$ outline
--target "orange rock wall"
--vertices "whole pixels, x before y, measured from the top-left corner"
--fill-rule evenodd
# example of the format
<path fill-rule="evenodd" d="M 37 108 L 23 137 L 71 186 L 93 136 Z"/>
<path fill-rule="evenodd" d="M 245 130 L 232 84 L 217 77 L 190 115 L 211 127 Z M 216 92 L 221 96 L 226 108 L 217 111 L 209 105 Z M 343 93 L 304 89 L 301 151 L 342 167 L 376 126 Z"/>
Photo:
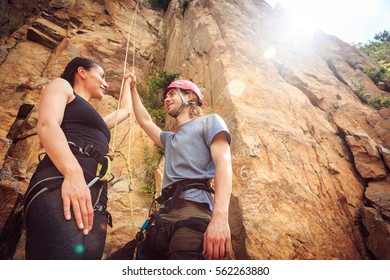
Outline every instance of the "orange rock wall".
<path fill-rule="evenodd" d="M 217 113 L 225 119 L 232 135 L 233 185 L 230 213 L 234 258 L 241 259 L 390 259 L 389 218 L 390 108 L 378 110 L 362 103 L 358 97 L 356 85 L 360 85 L 368 96 L 390 97 L 388 93 L 377 88 L 362 70 L 377 67 L 369 58 L 339 39 L 318 31 L 312 39 L 300 36 L 282 16 L 263 1 L 225 1 L 193 0 L 184 12 L 178 1 L 173 0 L 165 13 L 152 10 L 145 2 L 139 6 L 131 32 L 130 51 L 127 70 L 132 68 L 132 51 L 135 43 L 135 70 L 141 84 L 157 68 L 180 72 L 182 78 L 191 79 L 197 83 L 205 96 L 205 113 Z M 37 163 L 37 155 L 41 150 L 38 138 L 34 134 L 41 89 L 52 79 L 59 76 L 67 62 L 74 56 L 85 56 L 99 60 L 105 69 L 110 86 L 107 98 L 92 104 L 104 115 L 116 107 L 123 70 L 128 30 L 135 8 L 136 1 L 87 1 L 50 1 L 45 7 L 37 5 L 32 16 L 26 15 L 26 22 L 0 40 L 0 140 L 2 167 L 0 189 L 6 189 L 11 202 L 8 208 L 1 211 L 0 230 L 10 214 L 17 216 L 13 206 L 20 205 L 17 194 L 23 195 Z M 114 228 L 108 234 L 105 256 L 119 248 L 132 238 L 146 217 L 151 198 L 139 191 L 145 175 L 144 147 L 153 145 L 132 118 L 118 127 L 116 143 L 123 154 L 128 155 L 127 142 L 130 133 L 130 171 L 126 167 L 125 159 L 119 154 L 112 164 L 116 178 L 109 186 L 109 209 L 114 218 Z M 19 242 L 9 239 L 2 242 L 14 259 L 24 259 L 22 235 Z M 10 16 L 19 7 L 8 7 Z M 276 53 L 271 57 L 264 57 L 266 52 Z M 15 227 L 15 232 L 22 232 L 21 227 Z"/>

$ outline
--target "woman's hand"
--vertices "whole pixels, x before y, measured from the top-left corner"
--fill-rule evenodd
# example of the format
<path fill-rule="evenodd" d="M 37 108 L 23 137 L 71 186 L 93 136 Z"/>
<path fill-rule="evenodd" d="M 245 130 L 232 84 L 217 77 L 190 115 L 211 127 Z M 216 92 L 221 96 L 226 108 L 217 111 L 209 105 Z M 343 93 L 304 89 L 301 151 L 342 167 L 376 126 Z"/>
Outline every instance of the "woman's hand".
<path fill-rule="evenodd" d="M 124 81 L 124 85 L 125 87 L 129 87 L 131 88 L 132 79 L 131 75 L 133 74 L 130 73 L 126 73 L 123 77 Z"/>
<path fill-rule="evenodd" d="M 110 129 L 114 128 L 115 126 L 119 124 L 130 116 L 131 108 L 132 107 L 131 100 L 131 91 L 133 90 L 131 87 L 132 80 L 131 75 L 132 74 L 128 73 L 123 76 L 121 88 L 123 86 L 122 90 L 123 90 L 119 108 L 119 110 L 114 111 L 103 117 L 103 118 L 107 125 Z"/>
<path fill-rule="evenodd" d="M 71 219 L 71 209 L 72 207 L 75 220 L 78 228 L 83 230 L 83 234 L 87 235 L 90 230 L 92 229 L 94 212 L 93 213 L 92 201 L 90 191 L 85 182 L 84 177 L 82 171 L 80 172 L 76 172 L 69 176 L 65 176 L 62 186 L 61 190 L 62 194 L 64 214 L 66 221 Z"/>

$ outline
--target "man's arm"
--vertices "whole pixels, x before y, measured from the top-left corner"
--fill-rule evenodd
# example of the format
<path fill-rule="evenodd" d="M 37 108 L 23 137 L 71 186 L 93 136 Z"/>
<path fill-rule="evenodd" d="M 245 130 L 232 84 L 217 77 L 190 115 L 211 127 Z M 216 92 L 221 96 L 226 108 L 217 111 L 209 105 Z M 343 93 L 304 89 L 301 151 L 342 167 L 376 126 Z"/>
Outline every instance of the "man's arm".
<path fill-rule="evenodd" d="M 211 220 L 204 235 L 203 254 L 209 259 L 223 259 L 229 256 L 231 248 L 231 239 L 230 230 L 228 222 L 228 213 L 231 193 L 232 191 L 232 169 L 230 149 L 225 132 L 220 132 L 215 136 L 210 148 L 212 158 L 216 167 L 214 183 L 215 190 L 214 203 L 214 208 Z"/>
<path fill-rule="evenodd" d="M 137 120 L 139 124 L 149 137 L 153 140 L 155 144 L 162 148 L 163 146 L 160 138 L 161 130 L 153 121 L 150 115 L 142 103 L 136 88 L 136 78 L 134 74 L 130 74 L 132 79 L 131 86 L 131 94 L 133 106 L 134 113 Z"/>

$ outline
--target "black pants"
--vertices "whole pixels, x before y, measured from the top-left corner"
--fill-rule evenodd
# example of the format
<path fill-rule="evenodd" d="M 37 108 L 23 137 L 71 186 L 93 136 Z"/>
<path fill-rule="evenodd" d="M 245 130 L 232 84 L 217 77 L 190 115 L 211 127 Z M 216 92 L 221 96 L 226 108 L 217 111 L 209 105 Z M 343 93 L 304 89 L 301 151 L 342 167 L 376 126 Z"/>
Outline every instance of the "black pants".
<path fill-rule="evenodd" d="M 72 212 L 72 216 L 71 220 L 65 220 L 61 195 L 61 186 L 40 194 L 30 205 L 25 217 L 26 233 L 26 259 L 49 260 L 55 259 L 60 260 L 101 259 L 103 252 L 105 243 L 107 226 L 107 215 L 97 211 L 94 212 L 94 220 L 92 230 L 85 236 L 82 231 L 78 229 Z M 92 201 L 95 202 L 100 186 L 95 186 L 91 188 Z M 106 186 L 104 192 L 106 198 L 107 191 Z"/>
<path fill-rule="evenodd" d="M 172 210 L 166 214 L 160 214 L 161 221 L 164 226 L 164 230 L 159 227 L 155 228 L 153 232 L 147 234 L 145 243 L 144 244 L 145 255 L 146 259 L 151 259 L 158 260 L 162 259 L 177 260 L 202 260 L 206 258 L 202 255 L 203 245 L 203 236 L 207 226 L 211 218 L 211 211 L 206 207 L 198 203 L 187 201 L 184 205 Z M 197 218 L 206 221 L 206 225 L 200 230 L 201 226 L 193 225 L 196 227 L 182 226 L 174 229 L 174 232 L 169 232 L 170 226 L 171 225 L 178 222 L 187 220 L 192 218 Z M 166 232 L 166 231 L 168 231 L 168 238 Z"/>

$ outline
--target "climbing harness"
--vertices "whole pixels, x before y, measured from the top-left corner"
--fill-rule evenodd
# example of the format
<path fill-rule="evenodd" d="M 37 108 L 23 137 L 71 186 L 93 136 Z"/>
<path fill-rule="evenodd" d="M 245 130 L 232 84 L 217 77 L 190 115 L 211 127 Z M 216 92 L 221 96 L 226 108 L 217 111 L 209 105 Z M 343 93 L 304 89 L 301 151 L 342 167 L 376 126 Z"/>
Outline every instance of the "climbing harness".
<path fill-rule="evenodd" d="M 52 188 L 53 185 L 51 184 L 44 188 L 37 191 L 36 191 L 38 186 L 42 183 L 51 181 L 52 184 L 54 179 L 55 180 L 61 180 L 65 177 L 61 175 L 62 176 L 58 176 L 46 177 L 44 179 L 38 180 L 38 182 L 31 187 L 25 195 L 24 202 L 25 207 L 24 208 L 24 214 L 26 215 L 31 204 L 38 196 Z M 35 175 L 39 177 L 40 174 Z M 51 168 L 49 169 L 53 169 L 55 168 Z"/>
<path fill-rule="evenodd" d="M 144 260 L 152 260 L 166 259 L 168 258 L 167 253 L 169 250 L 169 244 L 172 237 L 176 230 L 182 227 L 187 227 L 193 230 L 203 233 L 205 232 L 209 223 L 209 220 L 200 218 L 192 218 L 175 222 L 169 222 L 161 218 L 159 214 L 154 213 L 145 221 L 140 230 L 136 235 L 134 239 L 125 244 L 124 246 L 113 253 L 106 259 L 113 260 L 129 260 L 133 259 Z M 202 243 L 200 245 L 201 248 Z"/>
<path fill-rule="evenodd" d="M 24 214 L 27 215 L 28 210 L 34 200 L 38 198 L 42 194 L 47 191 L 52 190 L 61 186 L 60 182 L 64 179 L 64 176 L 52 176 L 38 181 L 37 183 L 33 185 L 25 196 L 24 203 L 25 206 L 24 210 Z M 96 200 L 93 206 L 93 210 L 101 212 L 102 214 L 106 214 L 108 218 L 108 223 L 112 228 L 112 218 L 110 214 L 106 209 L 106 206 L 100 204 L 100 200 L 103 189 L 103 185 L 99 190 Z M 90 181 L 87 185 L 88 188 L 91 188 L 101 177 L 96 177 Z M 39 190 L 39 186 L 43 183 L 48 184 L 43 188 Z M 46 169 L 44 173 L 49 171 Z M 47 168 L 50 169 L 52 168 Z"/>
<path fill-rule="evenodd" d="M 167 253 L 169 250 L 169 244 L 172 237 L 176 230 L 182 227 L 186 227 L 199 232 L 204 233 L 209 223 L 208 219 L 194 217 L 173 222 L 162 219 L 161 214 L 165 214 L 172 210 L 185 204 L 186 200 L 179 198 L 182 191 L 193 189 L 198 189 L 206 191 L 210 193 L 214 193 L 209 180 L 191 180 L 189 179 L 180 181 L 171 186 L 164 189 L 162 195 L 158 198 L 153 200 L 149 209 L 149 216 L 145 221 L 133 239 L 109 256 L 107 259 L 115 260 L 144 259 L 167 259 Z M 152 207 L 155 200 L 164 203 L 165 207 L 151 213 Z M 208 209 L 208 205 L 195 203 Z"/>
<path fill-rule="evenodd" d="M 93 145 L 86 142 L 78 138 L 70 137 L 68 140 L 68 144 L 72 147 L 76 148 L 77 151 L 82 154 L 93 158 L 97 161 L 98 165 L 97 164 L 96 177 L 90 182 L 94 181 L 94 184 L 97 180 L 104 181 L 108 181 L 108 182 L 112 181 L 114 176 L 111 172 L 111 159 L 110 155 L 104 155 L 96 149 Z M 110 175 L 112 177 L 109 179 Z"/>
<path fill-rule="evenodd" d="M 97 166 L 96 177 L 91 180 L 87 185 L 89 189 L 98 181 L 109 182 L 114 178 L 110 171 L 111 160 L 109 156 L 102 155 L 98 150 L 94 148 L 92 144 L 82 142 L 80 139 L 72 139 L 72 141 L 68 141 L 68 144 L 82 154 L 93 158 L 98 162 Z M 64 179 L 64 175 L 59 175 L 47 177 L 47 173 L 57 174 L 58 172 L 56 168 L 51 167 L 46 169 L 40 173 L 36 174 L 38 182 L 33 185 L 28 191 L 25 196 L 24 203 L 25 207 L 24 212 L 26 215 L 31 204 L 40 195 L 45 192 L 56 188 L 60 186 L 59 181 Z M 96 200 L 93 206 L 93 210 L 101 212 L 103 214 L 107 215 L 108 219 L 108 223 L 112 228 L 112 218 L 110 214 L 106 209 L 105 205 L 100 204 L 100 200 L 103 190 L 103 184 L 99 190 Z M 38 156 L 39 161 L 42 161 L 42 156 L 46 153 L 40 153 Z M 39 190 L 39 187 L 42 183 L 46 183 L 45 187 Z"/>
<path fill-rule="evenodd" d="M 167 213 L 176 208 L 184 204 L 186 199 L 180 197 L 181 193 L 190 189 L 196 189 L 203 190 L 210 193 L 214 194 L 214 190 L 210 187 L 210 180 L 206 179 L 205 180 L 195 179 L 185 179 L 187 180 L 182 180 L 170 186 L 163 189 L 161 196 L 155 200 L 161 205 L 163 205 L 163 208 L 160 208 L 160 213 Z"/>
<path fill-rule="evenodd" d="M 209 223 L 208 219 L 194 217 L 174 222 L 167 221 L 162 218 L 159 213 L 153 213 L 144 223 L 140 230 L 136 235 L 135 240 L 137 245 L 132 259 L 168 259 L 169 245 L 172 237 L 176 230 L 182 227 L 186 227 L 199 232 L 204 233 L 206 230 Z"/>
<path fill-rule="evenodd" d="M 158 213 L 153 212 L 144 223 L 139 231 L 136 235 L 135 240 L 137 244 L 133 258 L 142 259 L 166 259 L 170 241 L 175 231 L 179 228 L 184 227 L 188 227 L 196 231 L 205 232 L 209 222 L 209 220 L 201 218 L 191 218 L 174 222 L 167 221 L 161 218 L 160 214 L 164 214 L 168 213 L 172 210 L 185 204 L 186 200 L 184 198 L 180 198 L 181 192 L 193 189 L 203 190 L 210 193 L 214 193 L 214 191 L 210 185 L 210 180 L 206 179 L 185 179 L 163 189 L 161 196 L 156 199 L 157 202 L 163 206 L 159 209 Z"/>

